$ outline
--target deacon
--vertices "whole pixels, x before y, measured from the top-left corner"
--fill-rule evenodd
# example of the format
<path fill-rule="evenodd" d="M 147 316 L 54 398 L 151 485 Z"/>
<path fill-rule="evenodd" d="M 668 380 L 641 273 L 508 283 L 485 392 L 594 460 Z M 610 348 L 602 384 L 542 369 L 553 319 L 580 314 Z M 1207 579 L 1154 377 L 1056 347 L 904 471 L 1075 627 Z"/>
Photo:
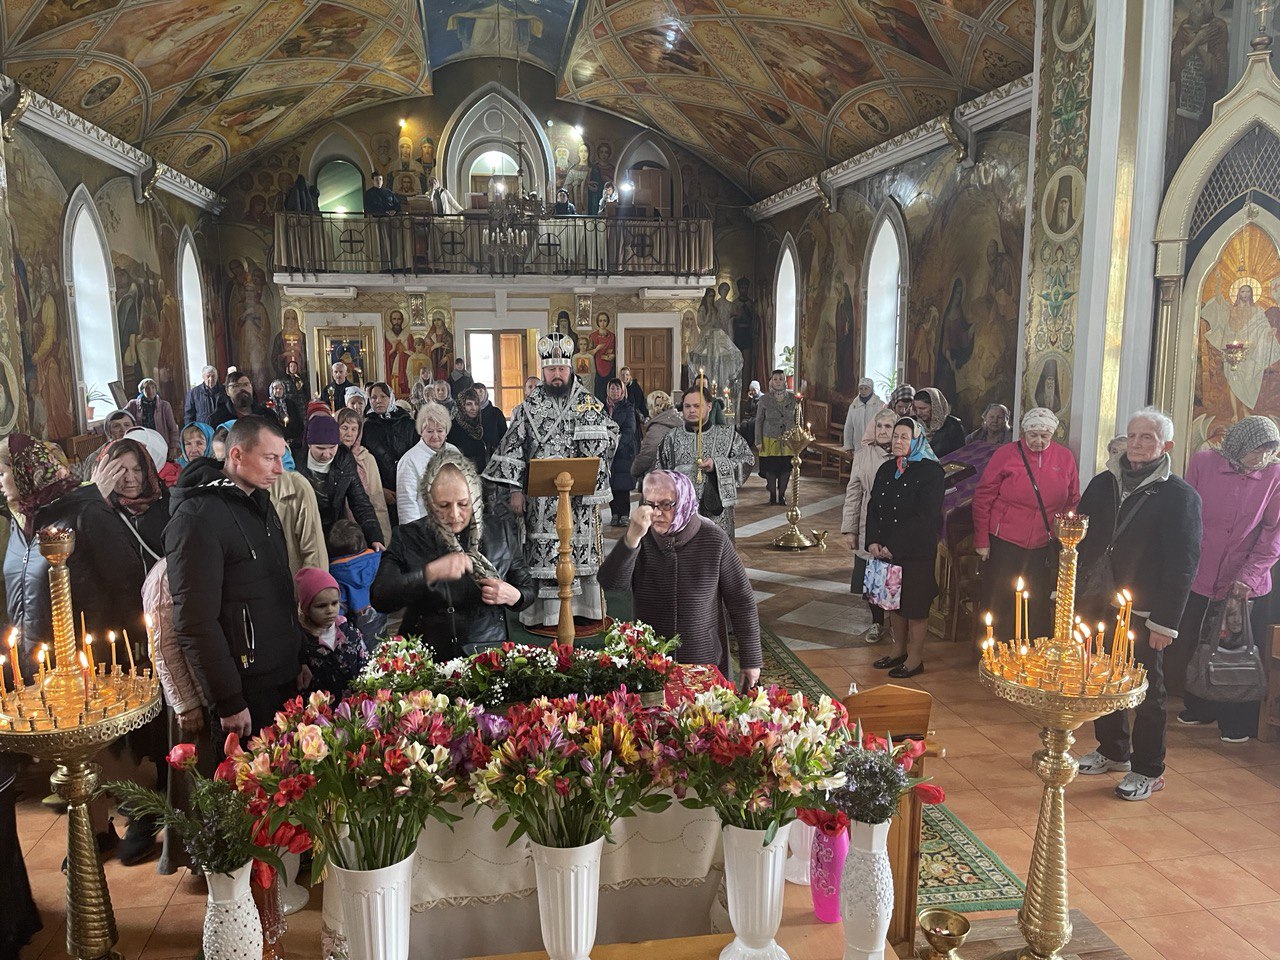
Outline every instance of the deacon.
<path fill-rule="evenodd" d="M 750 474 L 756 458 L 744 438 L 725 424 L 712 424 L 710 415 L 713 408 L 712 396 L 704 389 L 695 387 L 685 391 L 683 398 L 684 430 L 673 429 L 668 432 L 659 448 L 657 467 L 685 474 L 692 479 L 698 498 L 700 515 L 712 521 L 726 533 L 732 542 L 735 537 L 734 510 L 738 496 L 738 489 Z"/>
<path fill-rule="evenodd" d="M 572 498 L 573 520 L 572 554 L 575 567 L 573 606 L 575 619 L 600 620 L 604 612 L 596 576 L 601 561 L 600 506 L 611 502 L 610 466 L 618 444 L 618 428 L 605 411 L 602 403 L 576 381 L 570 366 L 575 347 L 572 336 L 553 332 L 538 340 L 542 381 L 512 413 L 510 426 L 484 471 L 483 479 L 511 489 L 511 510 L 526 521 L 525 562 L 538 587 L 536 601 L 519 614 L 525 626 L 557 626 L 560 602 L 555 570 L 559 540 L 555 528 L 557 497 L 526 497 L 525 490 L 529 462 L 536 459 L 590 457 L 601 458 L 592 495 Z"/>
<path fill-rule="evenodd" d="M 323 400 L 333 413 L 345 407 L 347 392 L 356 388 L 356 384 L 352 383 L 348 378 L 348 371 L 345 362 L 337 361 L 332 364 L 331 369 L 332 379 L 326 387 L 322 395 Z"/>

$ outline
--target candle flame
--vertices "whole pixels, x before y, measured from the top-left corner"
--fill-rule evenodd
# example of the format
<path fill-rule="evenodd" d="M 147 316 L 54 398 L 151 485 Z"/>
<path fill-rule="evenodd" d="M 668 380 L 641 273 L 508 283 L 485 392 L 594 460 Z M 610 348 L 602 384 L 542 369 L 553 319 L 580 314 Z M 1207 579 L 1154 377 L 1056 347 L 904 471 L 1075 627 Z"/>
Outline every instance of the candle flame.
<path fill-rule="evenodd" d="M 1022 591 L 1022 596 L 1024 600 L 1029 600 L 1030 593 L 1026 590 Z"/>
<path fill-rule="evenodd" d="M 993 616 L 991 612 L 987 612 L 984 617 L 984 622 L 986 626 L 993 626 Z"/>
<path fill-rule="evenodd" d="M 1086 638 L 1090 637 L 1092 634 L 1089 627 L 1085 624 L 1081 623 L 1080 628 L 1082 635 Z"/>
<path fill-rule="evenodd" d="M 88 660 L 86 655 L 82 650 L 79 654 L 79 659 L 80 665 L 82 670 L 88 670 Z"/>
<path fill-rule="evenodd" d="M 10 648 L 15 648 L 17 644 L 17 627 L 11 627 L 7 639 L 7 643 Z"/>
<path fill-rule="evenodd" d="M 1121 593 L 1126 604 L 1131 604 L 1133 599 L 1130 592 L 1127 588 L 1121 589 Z"/>
<path fill-rule="evenodd" d="M 1018 593 L 1022 593 L 1025 586 L 1024 579 L 1020 576 L 1017 580 L 1015 586 Z"/>
<path fill-rule="evenodd" d="M 114 645 L 116 638 L 116 632 L 112 629 L 108 634 L 109 641 Z"/>
<path fill-rule="evenodd" d="M 37 653 L 38 662 L 43 665 L 46 659 L 47 653 L 47 649 L 45 645 L 41 645 Z"/>

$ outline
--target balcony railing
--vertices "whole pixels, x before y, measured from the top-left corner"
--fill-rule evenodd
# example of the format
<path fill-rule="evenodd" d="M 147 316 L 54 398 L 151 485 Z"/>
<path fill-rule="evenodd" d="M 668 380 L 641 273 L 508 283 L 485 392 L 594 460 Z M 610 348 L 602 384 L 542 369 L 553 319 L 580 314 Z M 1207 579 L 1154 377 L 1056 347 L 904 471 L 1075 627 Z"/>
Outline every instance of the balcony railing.
<path fill-rule="evenodd" d="M 542 219 L 517 232 L 511 244 L 492 243 L 491 223 L 487 215 L 431 216 L 403 215 L 380 217 L 357 215 L 282 213 L 275 215 L 275 270 L 295 275 L 332 273 L 355 274 L 393 273 L 417 276 L 437 273 L 506 276 L 529 275 L 599 277 L 630 275 L 706 276 L 714 272 L 711 220 L 705 219 L 647 219 L 576 217 Z"/>

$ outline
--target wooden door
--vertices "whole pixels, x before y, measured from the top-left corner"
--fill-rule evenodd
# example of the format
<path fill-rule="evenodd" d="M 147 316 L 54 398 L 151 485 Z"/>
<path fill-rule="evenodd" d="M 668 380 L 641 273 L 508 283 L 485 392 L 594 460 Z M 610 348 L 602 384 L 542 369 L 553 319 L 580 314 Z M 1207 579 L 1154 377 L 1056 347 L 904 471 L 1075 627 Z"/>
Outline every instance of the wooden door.
<path fill-rule="evenodd" d="M 494 400 L 502 411 L 509 416 L 511 410 L 523 400 L 523 386 L 527 375 L 525 363 L 525 338 L 522 332 L 503 332 L 498 335 L 498 368 L 494 393 Z"/>
<path fill-rule="evenodd" d="M 670 392 L 672 388 L 671 351 L 672 350 L 671 329 L 640 328 L 626 329 L 624 336 L 624 357 L 633 377 L 639 384 L 646 395 L 655 390 Z"/>

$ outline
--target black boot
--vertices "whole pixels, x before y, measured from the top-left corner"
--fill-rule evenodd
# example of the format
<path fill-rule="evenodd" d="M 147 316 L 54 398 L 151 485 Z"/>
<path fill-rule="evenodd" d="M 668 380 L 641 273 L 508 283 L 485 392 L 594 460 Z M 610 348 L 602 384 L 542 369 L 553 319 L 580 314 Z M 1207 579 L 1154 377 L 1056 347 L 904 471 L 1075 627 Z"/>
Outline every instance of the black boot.
<path fill-rule="evenodd" d="M 147 817 L 131 817 L 126 833 L 119 846 L 118 857 L 122 864 L 131 866 L 143 863 L 155 857 L 159 849 L 156 838 L 161 825 L 155 819 Z"/>
<path fill-rule="evenodd" d="M 776 480 L 772 477 L 766 477 L 766 483 L 769 496 L 769 504 L 774 506 L 777 502 L 776 487 Z"/>
<path fill-rule="evenodd" d="M 780 504 L 787 504 L 786 492 L 789 480 L 788 476 L 784 475 L 778 479 L 778 497 L 777 502 Z"/>

